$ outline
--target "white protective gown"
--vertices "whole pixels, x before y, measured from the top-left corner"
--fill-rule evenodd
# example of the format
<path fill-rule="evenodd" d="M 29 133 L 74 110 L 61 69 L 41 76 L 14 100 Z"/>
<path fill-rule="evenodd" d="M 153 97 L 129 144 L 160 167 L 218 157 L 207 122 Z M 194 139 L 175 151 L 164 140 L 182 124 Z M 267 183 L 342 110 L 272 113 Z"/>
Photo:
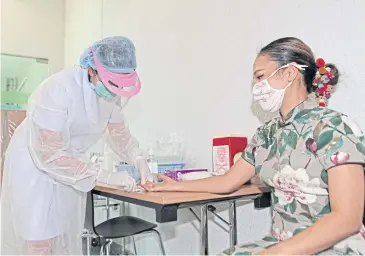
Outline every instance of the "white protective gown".
<path fill-rule="evenodd" d="M 107 143 L 125 161 L 132 164 L 143 155 L 137 142 L 131 135 L 116 100 L 108 101 L 98 96 L 92 88 L 88 80 L 87 70 L 75 67 L 58 73 L 47 79 L 32 96 L 30 100 L 26 118 L 14 133 L 7 150 L 5 160 L 1 212 L 2 223 L 1 238 L 2 242 L 1 249 L 1 255 L 18 254 L 24 254 L 30 251 L 28 241 L 49 240 L 52 244 L 52 254 L 67 254 L 78 255 L 82 254 L 81 241 L 80 237 L 84 222 L 86 197 L 86 192 L 91 190 L 95 186 L 97 174 L 100 170 L 91 164 L 85 156 L 85 152 L 105 134 Z"/>

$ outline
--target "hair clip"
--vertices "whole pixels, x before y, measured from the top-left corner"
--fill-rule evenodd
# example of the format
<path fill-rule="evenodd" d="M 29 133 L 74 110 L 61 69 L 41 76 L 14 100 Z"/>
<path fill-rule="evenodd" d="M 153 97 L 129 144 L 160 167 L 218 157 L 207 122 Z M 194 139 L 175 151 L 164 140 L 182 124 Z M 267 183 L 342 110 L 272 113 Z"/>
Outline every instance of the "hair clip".
<path fill-rule="evenodd" d="M 317 100 L 319 106 L 324 107 L 326 106 L 326 99 L 330 99 L 331 93 L 333 86 L 328 83 L 334 78 L 333 72 L 332 74 L 331 69 L 332 68 L 326 67 L 326 63 L 322 58 L 318 58 L 315 63 L 318 69 L 316 73 L 315 78 L 313 81 L 313 86 L 317 87 L 315 91 Z"/>

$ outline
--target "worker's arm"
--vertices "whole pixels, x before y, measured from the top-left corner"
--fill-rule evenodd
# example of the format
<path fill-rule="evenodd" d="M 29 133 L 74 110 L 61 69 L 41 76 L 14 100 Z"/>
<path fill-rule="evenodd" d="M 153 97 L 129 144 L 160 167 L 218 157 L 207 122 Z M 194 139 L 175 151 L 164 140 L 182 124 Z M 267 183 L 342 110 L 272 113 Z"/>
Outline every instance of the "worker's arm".
<path fill-rule="evenodd" d="M 83 154 L 78 153 L 71 144 L 69 116 L 69 108 L 72 104 L 72 100 L 68 92 L 62 86 L 55 84 L 45 84 L 40 91 L 31 97 L 26 120 L 27 142 L 29 151 L 33 161 L 37 167 L 56 181 L 73 187 L 78 190 L 85 191 L 90 191 L 96 184 L 96 182 L 118 186 L 127 190 L 133 189 L 133 181 L 129 177 L 125 177 L 119 173 L 112 173 L 102 170 L 86 159 Z M 86 132 L 88 127 L 84 127 Z"/>
<path fill-rule="evenodd" d="M 153 177 L 149 169 L 144 152 L 139 146 L 137 139 L 133 137 L 130 131 L 122 111 L 122 107 L 118 106 L 112 113 L 111 117 L 107 125 L 107 128 L 105 134 L 104 139 L 108 146 L 119 156 L 121 160 L 135 166 L 139 170 L 141 177 L 141 183 L 143 184 L 147 181 L 153 181 Z"/>
<path fill-rule="evenodd" d="M 96 178 L 100 170 L 91 163 L 85 161 L 81 155 L 74 154 L 77 153 L 71 149 L 69 117 L 69 107 L 72 103 L 72 99 L 70 95 L 62 85 L 58 84 L 53 80 L 50 81 L 42 86 L 29 100 L 29 107 L 27 111 L 26 125 L 28 149 L 36 166 L 57 181 L 68 185 L 75 186 L 81 190 L 89 191 L 94 187 Z"/>

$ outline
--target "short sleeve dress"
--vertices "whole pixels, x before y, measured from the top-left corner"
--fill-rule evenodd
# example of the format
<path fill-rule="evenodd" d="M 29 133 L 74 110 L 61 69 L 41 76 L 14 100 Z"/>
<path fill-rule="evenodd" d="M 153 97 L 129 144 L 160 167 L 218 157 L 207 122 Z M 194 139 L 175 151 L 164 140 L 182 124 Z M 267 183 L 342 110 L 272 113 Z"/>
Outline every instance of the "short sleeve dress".
<path fill-rule="evenodd" d="M 297 106 L 289 113 L 285 122 L 280 118 L 273 119 L 258 129 L 242 156 L 247 162 L 255 166 L 256 172 L 264 183 L 272 188 L 272 201 L 273 219 L 272 233 L 259 241 L 238 246 L 225 250 L 222 254 L 235 255 L 242 255 L 257 254 L 283 240 L 288 239 L 312 225 L 325 215 L 331 212 L 328 189 L 328 170 L 336 166 L 344 164 L 360 164 L 365 166 L 365 154 L 364 137 L 361 131 L 355 123 L 342 114 L 327 108 L 319 107 L 314 100 L 308 99 Z M 364 231 L 345 239 L 320 254 L 325 255 L 360 255 L 365 254 L 365 242 Z"/>

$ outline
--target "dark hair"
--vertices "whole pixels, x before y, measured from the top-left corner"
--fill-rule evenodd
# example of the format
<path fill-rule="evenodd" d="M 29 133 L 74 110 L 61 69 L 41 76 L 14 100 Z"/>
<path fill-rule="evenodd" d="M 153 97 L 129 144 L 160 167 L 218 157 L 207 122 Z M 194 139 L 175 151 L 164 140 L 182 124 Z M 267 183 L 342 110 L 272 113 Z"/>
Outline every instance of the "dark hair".
<path fill-rule="evenodd" d="M 316 88 L 312 84 L 316 74 L 317 70 L 316 61 L 313 53 L 309 46 L 299 39 L 292 37 L 286 37 L 275 40 L 260 50 L 259 55 L 265 55 L 269 56 L 271 60 L 278 62 L 282 66 L 294 62 L 298 64 L 307 66 L 304 71 L 301 71 L 303 75 L 306 88 L 308 93 L 314 92 Z M 333 86 L 337 84 L 339 76 L 338 70 L 336 66 L 332 64 L 326 64 L 326 68 L 327 67 L 331 68 L 331 71 L 334 77 L 330 81 L 328 84 L 333 85 Z"/>
<path fill-rule="evenodd" d="M 91 82 L 91 77 L 88 71 L 88 80 L 91 84 L 92 80 Z M 98 73 L 96 69 L 94 70 L 95 74 L 99 74 Z"/>

